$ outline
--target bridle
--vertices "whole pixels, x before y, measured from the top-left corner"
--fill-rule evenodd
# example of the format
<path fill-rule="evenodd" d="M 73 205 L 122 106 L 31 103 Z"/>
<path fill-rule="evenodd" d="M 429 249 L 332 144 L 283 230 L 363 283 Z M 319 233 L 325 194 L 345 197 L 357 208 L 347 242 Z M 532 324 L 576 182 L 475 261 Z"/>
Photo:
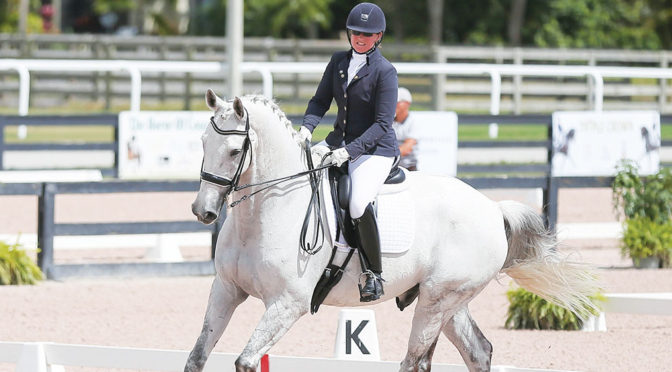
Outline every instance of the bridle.
<path fill-rule="evenodd" d="M 233 191 L 239 191 L 238 184 L 239 180 L 242 173 L 247 155 L 250 149 L 250 139 L 249 132 L 250 128 L 249 119 L 249 114 L 245 108 L 246 121 L 245 130 L 223 130 L 217 127 L 214 121 L 214 116 L 210 118 L 210 123 L 215 131 L 217 133 L 221 135 L 240 135 L 245 136 L 243 144 L 242 155 L 236 171 L 232 178 L 228 178 L 204 171 L 203 167 L 204 157 L 201 168 L 200 174 L 201 180 L 223 187 L 229 187 L 227 194 Z"/>
<path fill-rule="evenodd" d="M 292 175 L 270 180 L 253 184 L 238 185 L 248 154 L 251 150 L 249 114 L 245 107 L 245 113 L 246 119 L 245 130 L 222 130 L 218 128 L 214 121 L 214 116 L 210 118 L 210 123 L 217 134 L 224 135 L 240 135 L 245 136 L 241 158 L 236 171 L 233 176 L 229 178 L 204 171 L 202 162 L 201 170 L 200 174 L 201 180 L 215 185 L 229 188 L 225 196 L 234 191 L 239 191 L 253 186 L 268 185 L 244 196 L 228 205 L 232 208 L 255 194 L 277 185 L 283 182 L 307 175 L 309 175 L 312 192 L 311 200 L 306 214 L 300 236 L 300 245 L 303 250 L 310 254 L 316 254 L 323 246 L 317 246 L 318 236 L 325 233 L 324 224 L 321 217 L 321 206 L 319 193 L 322 177 L 317 175 L 316 173 L 332 166 L 329 164 L 322 164 L 317 167 L 313 166 L 310 148 L 310 141 L 306 139 L 305 149 L 308 166 L 308 170 Z M 306 242 L 306 235 L 311 212 L 315 215 L 314 235 L 312 241 L 313 243 Z M 326 158 L 327 154 L 321 160 Z"/>

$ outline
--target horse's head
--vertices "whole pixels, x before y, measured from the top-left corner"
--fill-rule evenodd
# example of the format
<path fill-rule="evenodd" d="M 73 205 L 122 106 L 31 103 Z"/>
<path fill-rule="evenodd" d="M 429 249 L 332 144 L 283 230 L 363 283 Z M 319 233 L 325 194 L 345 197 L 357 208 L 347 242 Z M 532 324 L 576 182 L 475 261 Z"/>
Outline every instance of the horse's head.
<path fill-rule="evenodd" d="M 256 135 L 249 125 L 249 116 L 241 100 L 236 97 L 232 102 L 226 102 L 219 98 L 211 89 L 206 92 L 206 102 L 209 108 L 214 112 L 213 116 L 202 137 L 204 155 L 201 170 L 201 180 L 199 192 L 192 206 L 192 211 L 201 222 L 208 224 L 216 220 L 228 194 L 233 191 L 238 184 L 240 178 L 250 166 L 252 148 L 255 142 Z"/>

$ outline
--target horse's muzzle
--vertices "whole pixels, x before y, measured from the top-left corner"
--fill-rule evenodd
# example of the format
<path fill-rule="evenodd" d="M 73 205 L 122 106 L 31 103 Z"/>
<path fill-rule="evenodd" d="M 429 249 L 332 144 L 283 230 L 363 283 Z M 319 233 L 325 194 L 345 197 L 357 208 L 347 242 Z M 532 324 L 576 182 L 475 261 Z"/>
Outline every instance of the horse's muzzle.
<path fill-rule="evenodd" d="M 202 223 L 207 224 L 211 224 L 218 218 L 223 204 L 231 190 L 231 188 L 227 188 L 226 190 L 221 190 L 221 188 L 207 188 L 205 189 L 201 189 L 195 200 L 192 204 L 192 212 L 198 219 Z"/>
<path fill-rule="evenodd" d="M 194 202 L 192 205 L 192 212 L 197 218 L 200 222 L 206 224 L 210 224 L 214 222 L 218 218 L 218 214 L 215 210 L 203 209 L 199 208 L 198 203 Z"/>

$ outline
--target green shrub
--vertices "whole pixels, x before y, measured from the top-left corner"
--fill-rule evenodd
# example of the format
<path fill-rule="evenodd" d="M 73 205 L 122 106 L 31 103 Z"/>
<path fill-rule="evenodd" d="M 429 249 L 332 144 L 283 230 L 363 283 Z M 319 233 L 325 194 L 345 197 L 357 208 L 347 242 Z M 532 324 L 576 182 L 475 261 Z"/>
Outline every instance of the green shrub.
<path fill-rule="evenodd" d="M 627 220 L 636 217 L 646 217 L 655 223 L 662 224 L 670 221 L 672 214 L 672 169 L 662 167 L 658 173 L 644 177 L 640 177 L 636 163 L 626 159 L 618 167 L 616 176 L 612 185 L 613 197 L 612 201 L 614 209 L 620 217 L 621 213 Z"/>
<path fill-rule="evenodd" d="M 669 221 L 663 224 L 655 223 L 647 217 L 636 217 L 626 220 L 621 247 L 621 252 L 623 256 L 630 256 L 638 266 L 640 259 L 654 256 L 660 258 L 664 267 L 669 267 L 672 254 L 672 223 Z"/>
<path fill-rule="evenodd" d="M 33 284 L 43 279 L 43 274 L 39 268 L 25 252 L 25 250 L 21 249 L 19 244 L 9 245 L 4 242 L 0 241 L 0 285 L 25 284 Z"/>
<path fill-rule="evenodd" d="M 624 232 L 621 249 L 622 253 L 631 257 L 637 266 L 640 260 L 647 257 L 660 257 L 663 267 L 669 267 L 672 254 L 672 169 L 662 167 L 658 173 L 644 177 L 639 175 L 636 163 L 627 160 L 620 163 L 612 187 L 613 192 L 612 199 L 614 209 L 619 217 L 624 217 Z"/>
<path fill-rule="evenodd" d="M 506 329 L 527 329 L 550 330 L 580 330 L 584 322 L 572 312 L 560 306 L 554 304 L 522 288 L 508 290 L 506 294 L 510 304 L 507 313 L 507 318 L 505 324 Z M 592 298 L 598 301 L 604 301 L 604 297 L 600 294 L 597 294 Z"/>

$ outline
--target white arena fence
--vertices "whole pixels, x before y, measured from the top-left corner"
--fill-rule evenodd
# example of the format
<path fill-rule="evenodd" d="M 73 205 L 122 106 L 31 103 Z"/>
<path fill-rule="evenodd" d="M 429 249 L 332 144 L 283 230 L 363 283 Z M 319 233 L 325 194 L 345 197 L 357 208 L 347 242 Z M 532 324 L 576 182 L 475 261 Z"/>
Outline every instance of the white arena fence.
<path fill-rule="evenodd" d="M 62 344 L 46 342 L 0 342 L 0 363 L 16 364 L 15 372 L 64 372 L 68 366 L 99 368 L 127 369 L 149 371 L 181 371 L 188 357 L 189 351 L 130 348 L 103 346 Z M 392 372 L 398 370 L 400 362 L 344 360 L 333 358 L 315 358 L 265 355 L 259 366 L 259 372 L 283 372 L 306 371 L 337 372 L 343 371 L 356 372 Z M 672 293 L 615 293 L 606 295 L 605 312 L 672 316 Z M 229 353 L 212 353 L 204 371 L 231 371 L 238 355 Z M 606 323 L 604 313 L 584 324 L 584 331 L 606 331 Z M 509 366 L 492 366 L 492 372 L 553 372 L 546 369 L 520 368 Z M 441 372 L 462 372 L 468 370 L 462 365 L 434 363 L 431 370 Z"/>
<path fill-rule="evenodd" d="M 16 364 L 16 372 L 46 372 L 67 371 L 67 366 L 75 366 L 95 368 L 108 368 L 156 371 L 181 372 L 190 352 L 153 349 L 139 349 L 101 346 L 41 343 L 0 342 L 0 363 Z M 361 361 L 269 355 L 262 360 L 259 372 L 284 372 L 307 371 L 334 372 L 396 372 L 399 368 L 399 362 L 379 361 Z M 212 353 L 206 365 L 205 372 L 224 371 L 233 371 L 237 354 L 219 353 Z M 492 372 L 561 372 L 556 370 L 524 368 L 509 366 L 492 366 Z M 431 366 L 433 372 L 464 372 L 468 369 L 462 365 L 435 363 Z"/>
<path fill-rule="evenodd" d="M 195 192 L 198 188 L 198 181 L 121 181 L 107 178 L 101 182 L 70 182 L 0 183 L 0 196 L 13 195 L 31 195 L 37 197 L 38 218 L 37 227 L 38 264 L 49 279 L 61 279 L 69 277 L 131 275 L 206 275 L 214 272 L 212 260 L 181 262 L 146 262 L 95 264 L 54 264 L 54 237 L 83 236 L 97 236 L 210 232 L 212 236 L 211 251 L 216 240 L 217 226 L 206 227 L 194 220 L 163 222 L 126 222 L 99 224 L 69 224 L 57 223 L 54 219 L 57 196 L 63 194 L 138 193 L 149 192 Z M 517 189 L 540 190 L 542 194 L 542 211 L 550 227 L 555 228 L 558 214 L 558 193 L 560 188 L 611 187 L 612 177 L 550 177 L 550 167 L 552 135 L 550 130 L 547 139 L 534 141 L 504 141 L 496 140 L 458 142 L 458 149 L 493 149 L 506 150 L 518 148 L 535 148 L 546 154 L 541 164 L 458 164 L 458 173 L 471 174 L 468 178 L 462 177 L 464 181 L 478 189 Z M 98 150 L 111 151 L 114 155 L 114 169 L 101 170 L 105 177 L 116 177 L 119 152 L 117 141 L 106 143 L 60 144 L 44 143 L 6 143 L 2 137 L 6 125 L 89 125 L 97 120 L 96 116 L 69 117 L 49 116 L 0 116 L 0 165 L 5 151 L 24 152 L 38 152 L 62 150 Z M 501 125 L 512 125 L 517 124 L 550 126 L 550 115 L 460 115 L 458 119 L 459 125 L 480 125 L 497 122 Z M 118 122 L 115 116 L 103 115 L 97 125 L 112 125 L 115 131 Z M 672 122 L 672 116 L 661 116 L 661 124 L 666 125 Z M 661 145 L 668 147 L 672 145 L 672 141 L 664 140 Z M 511 176 L 511 173 L 524 176 Z"/>
<path fill-rule="evenodd" d="M 604 97 L 604 78 L 646 79 L 672 79 L 672 69 L 647 67 L 616 67 L 577 65 L 491 64 L 445 63 L 417 63 L 399 62 L 394 64 L 400 75 L 430 75 L 438 77 L 453 76 L 488 76 L 490 81 L 490 102 L 489 113 L 494 116 L 500 113 L 502 94 L 502 77 L 536 77 L 585 78 L 589 88 L 588 100 L 592 109 L 599 111 L 603 109 Z M 51 60 L 31 59 L 0 59 L 0 70 L 9 71 L 16 71 L 19 77 L 18 115 L 27 115 L 29 110 L 30 94 L 31 89 L 30 78 L 32 72 L 123 72 L 129 75 L 130 83 L 130 111 L 139 111 L 141 106 L 142 86 L 142 73 L 210 73 L 224 77 L 227 70 L 227 64 L 218 62 L 168 61 L 116 60 L 73 60 L 55 59 Z M 326 62 L 243 62 L 240 67 L 243 73 L 256 73 L 262 76 L 262 93 L 270 98 L 274 96 L 273 84 L 274 74 L 321 74 L 326 66 Z M 445 97 L 446 88 L 438 88 L 438 97 Z M 657 107 L 663 112 L 666 100 L 662 100 L 663 107 Z"/>

